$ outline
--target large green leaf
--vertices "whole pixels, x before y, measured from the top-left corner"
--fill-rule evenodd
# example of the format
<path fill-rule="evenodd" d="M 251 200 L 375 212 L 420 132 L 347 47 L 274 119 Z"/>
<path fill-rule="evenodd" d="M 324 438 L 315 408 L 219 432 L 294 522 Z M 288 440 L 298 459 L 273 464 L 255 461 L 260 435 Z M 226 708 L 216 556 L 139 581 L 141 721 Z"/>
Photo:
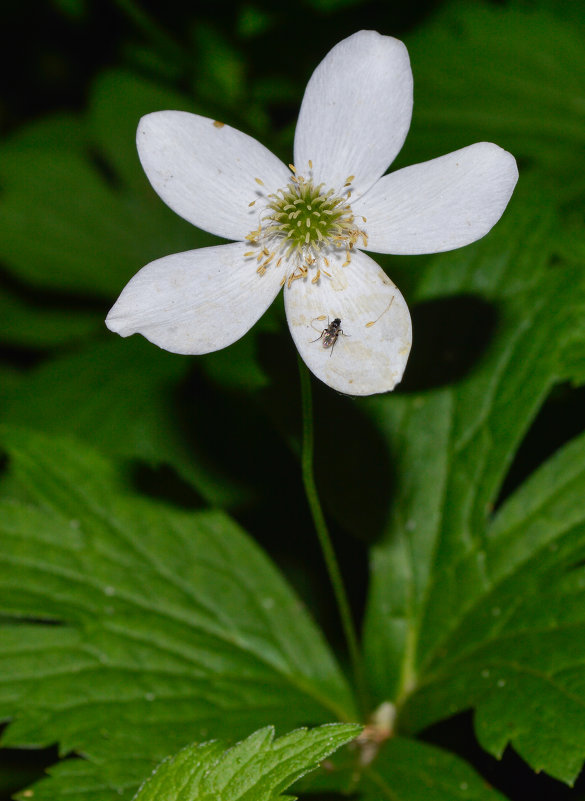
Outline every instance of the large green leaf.
<path fill-rule="evenodd" d="M 456 2 L 450 5 L 407 40 L 414 73 L 416 100 L 412 129 L 407 142 L 407 150 L 418 158 L 430 158 L 477 141 L 491 140 L 508 149 L 518 158 L 529 158 L 549 172 L 560 172 L 571 181 L 575 180 L 583 187 L 582 170 L 577 169 L 585 142 L 585 110 L 582 99 L 585 94 L 585 63 L 582 56 L 583 34 L 573 24 L 544 10 L 510 8 L 494 4 Z M 553 194 L 556 198 L 564 196 L 566 186 L 556 184 Z"/>
<path fill-rule="evenodd" d="M 186 108 L 189 104 L 174 93 L 124 73 L 111 73 L 99 78 L 94 86 L 87 122 L 59 117 L 52 125 L 34 126 L 32 131 L 24 130 L 0 148 L 0 177 L 3 189 L 2 204 L 3 225 L 0 229 L 0 260 L 21 280 L 38 287 L 96 294 L 113 300 L 130 277 L 147 262 L 170 253 L 211 244 L 215 239 L 190 225 L 171 212 L 155 194 L 141 172 L 134 146 L 135 130 L 141 114 L 162 108 Z M 62 136 L 61 145 L 54 145 L 59 131 Z"/>
<path fill-rule="evenodd" d="M 420 742 L 398 737 L 391 740 L 385 745 L 375 763 L 365 771 L 360 797 L 367 801 L 380 801 L 385 798 L 391 801 L 471 801 L 504 801 L 504 797 L 492 788 L 463 760 L 438 748 Z"/>
<path fill-rule="evenodd" d="M 300 729 L 274 740 L 274 728 L 268 727 L 258 731 L 227 751 L 223 743 L 215 741 L 186 748 L 171 760 L 163 763 L 137 794 L 136 801 L 234 801 L 270 801 L 283 797 L 282 792 L 296 780 L 317 767 L 320 761 L 359 734 L 360 726 L 331 724 L 310 730 Z"/>
<path fill-rule="evenodd" d="M 44 349 L 86 337 L 103 327 L 103 315 L 94 310 L 82 309 L 68 309 L 64 303 L 52 305 L 45 301 L 41 303 L 38 297 L 33 298 L 15 288 L 0 287 L 0 342 L 13 346 Z"/>
<path fill-rule="evenodd" d="M 148 182 L 140 165 L 135 143 L 138 122 L 143 115 L 157 111 L 169 109 L 205 113 L 202 109 L 194 107 L 194 102 L 167 87 L 145 79 L 131 72 L 119 70 L 109 70 L 98 76 L 93 86 L 87 118 L 88 133 L 91 141 L 127 186 L 131 187 L 138 193 L 143 193 Z"/>
<path fill-rule="evenodd" d="M 546 467 L 542 478 L 531 481 L 494 519 L 492 512 L 517 446 L 554 383 L 567 377 L 566 345 L 574 346 L 575 323 L 583 308 L 585 277 L 581 269 L 549 261 L 554 217 L 545 212 L 542 197 L 524 201 L 519 196 L 498 228 L 484 241 L 463 251 L 434 259 L 419 287 L 418 300 L 435 301 L 454 295 L 476 295 L 495 307 L 496 327 L 483 355 L 464 377 L 446 388 L 372 400 L 365 405 L 387 441 L 396 471 L 396 495 L 389 525 L 372 553 L 373 578 L 366 629 L 366 645 L 372 669 L 372 681 L 379 696 L 397 702 L 401 730 L 416 731 L 463 708 L 476 707 L 476 729 L 483 745 L 498 756 L 509 741 L 533 767 L 569 782 L 575 778 L 585 754 L 585 708 L 572 697 L 571 683 L 581 672 L 582 653 L 560 617 L 542 611 L 545 589 L 549 612 L 571 595 L 570 614 L 577 631 L 585 618 L 574 590 L 576 578 L 566 581 L 567 568 L 583 557 L 585 546 L 581 440 L 577 441 Z"/>
<path fill-rule="evenodd" d="M 299 789 L 307 793 L 341 793 L 345 796 L 355 797 L 356 792 L 364 801 L 380 801 L 385 798 L 391 801 L 484 801 L 503 801 L 504 797 L 497 792 L 463 759 L 442 749 L 411 738 L 393 736 L 381 742 L 365 728 L 360 737 L 347 748 L 335 754 L 322 765 L 322 770 L 314 773 L 302 780 Z"/>
<path fill-rule="evenodd" d="M 445 597 L 465 591 L 450 613 L 450 629 L 435 652 L 429 651 L 420 671 L 424 678 L 403 711 L 406 726 L 410 719 L 417 728 L 444 715 L 444 711 L 476 706 L 476 730 L 481 743 L 489 750 L 500 756 L 508 742 L 537 770 L 543 769 L 570 783 L 579 772 L 585 755 L 585 670 L 585 573 L 581 565 L 585 556 L 585 436 L 581 436 L 550 459 L 497 513 L 488 528 L 485 543 L 437 574 L 431 596 L 445 616 Z M 436 628 L 434 620 L 426 625 Z"/>
<path fill-rule="evenodd" d="M 0 595 L 3 617 L 15 623 L 4 627 L 1 651 L 0 715 L 14 719 L 4 734 L 4 743 L 17 746 L 39 746 L 59 741 L 61 752 L 80 751 L 93 763 L 93 769 L 73 767 L 75 778 L 88 788 L 74 797 L 108 799 L 103 787 L 128 789 L 136 778 L 136 764 L 151 766 L 186 743 L 215 736 L 234 739 L 270 721 L 282 732 L 302 724 L 356 719 L 352 696 L 324 641 L 300 603 L 259 549 L 226 515 L 216 512 L 184 514 L 125 493 L 112 465 L 85 448 L 21 431 L 6 433 L 2 438 L 11 457 L 10 486 L 31 503 L 3 497 L 0 519 L 2 573 Z M 52 798 L 60 798 L 72 781 L 68 764 L 52 781 Z M 110 771 L 114 772 L 116 784 L 108 786 Z M 101 770 L 112 759 L 114 765 Z"/>
<path fill-rule="evenodd" d="M 180 401 L 179 386 L 186 378 L 193 363 L 192 359 L 162 351 L 139 337 L 126 340 L 111 335 L 105 342 L 92 343 L 74 352 L 59 355 L 26 374 L 10 389 L 3 392 L 0 411 L 5 422 L 53 433 L 74 435 L 110 453 L 156 466 L 163 464 L 172 465 L 199 493 L 208 504 L 225 507 L 240 503 L 251 494 L 241 483 L 229 477 L 229 468 L 220 469 L 209 447 L 202 447 L 197 435 L 206 430 L 209 411 L 200 397 L 196 412 L 190 397 Z"/>

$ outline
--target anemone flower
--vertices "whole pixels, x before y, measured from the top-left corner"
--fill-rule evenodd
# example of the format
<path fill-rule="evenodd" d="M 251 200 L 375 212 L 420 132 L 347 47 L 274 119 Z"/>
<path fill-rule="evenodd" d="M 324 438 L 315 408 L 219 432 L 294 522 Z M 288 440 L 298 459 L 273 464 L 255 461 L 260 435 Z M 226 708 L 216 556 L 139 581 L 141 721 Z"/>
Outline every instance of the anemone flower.
<path fill-rule="evenodd" d="M 224 348 L 242 337 L 267 309 L 283 287 L 287 322 L 297 349 L 309 369 L 330 387 L 353 396 L 391 391 L 402 377 L 413 339 L 409 311 L 403 296 L 379 265 L 362 251 L 403 255 L 441 252 L 464 246 L 484 236 L 501 217 L 519 177 L 514 157 L 493 143 L 477 143 L 444 156 L 384 175 L 401 148 L 410 125 L 413 102 L 413 81 L 407 49 L 400 40 L 363 30 L 338 43 L 317 67 L 305 90 L 294 139 L 294 164 L 285 165 L 258 141 L 229 126 L 195 114 L 172 110 L 150 113 L 141 119 L 137 134 L 138 157 L 154 189 L 168 206 L 195 226 L 233 242 L 169 255 L 148 264 L 131 279 L 107 317 L 107 327 L 125 337 L 138 332 L 160 347 L 179 354 L 202 354 Z"/>

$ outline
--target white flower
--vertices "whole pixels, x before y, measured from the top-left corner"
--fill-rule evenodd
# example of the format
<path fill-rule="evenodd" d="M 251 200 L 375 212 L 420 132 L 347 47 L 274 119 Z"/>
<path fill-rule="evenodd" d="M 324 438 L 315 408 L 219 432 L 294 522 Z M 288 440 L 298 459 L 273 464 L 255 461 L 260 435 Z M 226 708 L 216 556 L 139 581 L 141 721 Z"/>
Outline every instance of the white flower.
<path fill-rule="evenodd" d="M 336 390 L 356 396 L 389 391 L 401 380 L 411 346 L 411 322 L 405 299 L 384 272 L 362 249 L 391 254 L 423 254 L 459 248 L 484 236 L 501 217 L 519 176 L 513 156 L 492 143 L 479 143 L 424 163 L 383 175 L 403 144 L 410 124 L 413 101 L 413 82 L 407 50 L 399 40 L 362 30 L 337 44 L 315 70 L 306 88 L 295 133 L 294 166 L 287 167 L 256 140 L 228 126 L 194 114 L 177 111 L 154 112 L 141 119 L 137 135 L 138 153 L 151 185 L 170 208 L 196 226 L 235 242 L 167 256 L 148 264 L 128 283 L 106 319 L 107 327 L 125 337 L 137 332 L 164 349 L 181 354 L 201 354 L 221 349 L 245 335 L 284 286 L 286 314 L 292 337 L 305 363 L 316 376 Z"/>

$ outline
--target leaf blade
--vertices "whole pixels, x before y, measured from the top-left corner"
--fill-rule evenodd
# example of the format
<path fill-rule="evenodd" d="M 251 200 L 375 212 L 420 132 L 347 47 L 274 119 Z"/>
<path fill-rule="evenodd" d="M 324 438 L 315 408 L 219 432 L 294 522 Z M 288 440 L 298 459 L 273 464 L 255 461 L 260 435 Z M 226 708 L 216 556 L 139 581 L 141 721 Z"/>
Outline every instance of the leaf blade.
<path fill-rule="evenodd" d="M 281 796 L 281 792 L 306 773 L 316 768 L 319 762 L 338 748 L 356 737 L 362 728 L 358 726 L 332 724 L 311 730 L 299 729 L 274 741 L 274 730 L 270 727 L 256 732 L 227 751 L 221 743 L 215 742 L 189 747 L 172 759 L 162 764 L 136 795 L 136 801 L 208 801 L 219 798 L 229 801 L 271 801 Z"/>
<path fill-rule="evenodd" d="M 22 648 L 5 655 L 5 680 L 0 686 L 2 716 L 15 716 L 3 738 L 8 745 L 60 743 L 62 752 L 81 751 L 97 765 L 124 754 L 154 763 L 199 735 L 241 736 L 267 720 L 284 729 L 306 722 L 356 717 L 352 695 L 333 658 L 299 602 L 263 554 L 232 521 L 220 512 L 183 513 L 129 495 L 111 463 L 81 446 L 37 434 L 3 431 L 3 442 L 12 455 L 12 487 L 23 486 L 32 502 L 2 500 L 0 559 L 7 568 L 0 579 L 0 601 L 6 615 L 23 624 L 11 628 Z M 60 623 L 39 629 L 34 620 Z"/>

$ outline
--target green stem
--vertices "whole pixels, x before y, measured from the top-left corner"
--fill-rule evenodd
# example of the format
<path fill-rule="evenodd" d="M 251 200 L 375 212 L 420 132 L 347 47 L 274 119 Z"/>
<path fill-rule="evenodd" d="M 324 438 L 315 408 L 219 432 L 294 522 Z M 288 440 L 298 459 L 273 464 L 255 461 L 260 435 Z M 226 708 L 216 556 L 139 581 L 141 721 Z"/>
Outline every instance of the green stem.
<path fill-rule="evenodd" d="M 311 378 L 308 370 L 299 356 L 299 366 L 301 389 L 303 430 L 301 463 L 304 487 L 328 573 L 334 593 L 351 661 L 361 714 L 366 714 L 368 707 L 368 695 L 362 657 L 347 595 L 336 556 L 321 507 L 314 478 L 313 463 L 314 447 Z"/>

